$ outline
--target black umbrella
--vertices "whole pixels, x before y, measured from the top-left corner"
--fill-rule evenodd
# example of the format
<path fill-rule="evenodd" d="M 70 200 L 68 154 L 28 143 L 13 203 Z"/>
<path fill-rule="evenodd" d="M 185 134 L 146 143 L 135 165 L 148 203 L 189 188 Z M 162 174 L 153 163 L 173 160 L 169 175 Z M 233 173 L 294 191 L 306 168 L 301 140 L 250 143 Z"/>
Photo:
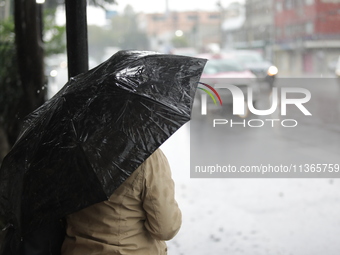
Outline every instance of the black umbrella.
<path fill-rule="evenodd" d="M 56 95 L 28 116 L 20 136 L 13 148 L 4 160 L 0 172 L 1 209 L 18 235 L 26 235 L 43 225 L 93 204 L 107 199 L 122 182 L 171 135 L 190 119 L 192 105 L 198 82 L 206 60 L 189 57 L 137 51 L 120 51 L 98 67 L 72 78 Z"/>

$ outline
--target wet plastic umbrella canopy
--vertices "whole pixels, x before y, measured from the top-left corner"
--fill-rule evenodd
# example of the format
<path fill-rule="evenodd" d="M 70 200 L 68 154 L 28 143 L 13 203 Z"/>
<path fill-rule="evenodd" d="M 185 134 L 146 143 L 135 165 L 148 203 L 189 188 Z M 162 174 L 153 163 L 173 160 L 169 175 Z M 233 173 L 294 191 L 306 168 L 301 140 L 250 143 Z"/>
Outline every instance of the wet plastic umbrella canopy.
<path fill-rule="evenodd" d="M 72 78 L 56 95 L 27 117 L 20 136 L 9 154 L 5 157 L 0 172 L 1 211 L 15 228 L 20 230 L 20 235 L 24 235 L 49 222 L 93 204 L 107 199 L 132 172 L 178 129 L 190 119 L 191 109 L 198 82 L 206 60 L 189 57 L 137 51 L 120 51 L 96 68 Z"/>

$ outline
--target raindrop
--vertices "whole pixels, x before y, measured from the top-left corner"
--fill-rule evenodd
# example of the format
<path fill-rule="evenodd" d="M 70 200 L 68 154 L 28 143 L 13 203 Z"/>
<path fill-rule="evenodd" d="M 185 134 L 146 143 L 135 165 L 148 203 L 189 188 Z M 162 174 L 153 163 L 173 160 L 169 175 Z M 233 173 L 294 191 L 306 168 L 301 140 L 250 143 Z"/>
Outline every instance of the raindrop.
<path fill-rule="evenodd" d="M 210 235 L 210 239 L 211 239 L 215 242 L 219 242 L 222 240 L 218 237 L 213 236 L 215 235 Z"/>
<path fill-rule="evenodd" d="M 37 90 L 38 95 L 40 92 L 40 90 Z"/>
<path fill-rule="evenodd" d="M 253 233 L 253 235 L 257 233 L 257 231 L 256 230 L 252 230 L 251 233 L 252 235 Z"/>

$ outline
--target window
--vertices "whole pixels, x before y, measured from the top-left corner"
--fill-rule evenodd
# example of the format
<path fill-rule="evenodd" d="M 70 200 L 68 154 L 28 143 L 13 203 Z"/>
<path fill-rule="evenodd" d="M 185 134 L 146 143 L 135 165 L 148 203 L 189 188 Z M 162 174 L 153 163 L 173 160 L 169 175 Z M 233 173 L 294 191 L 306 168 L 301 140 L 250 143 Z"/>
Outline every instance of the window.
<path fill-rule="evenodd" d="M 313 34 L 314 32 L 314 26 L 313 22 L 309 22 L 305 24 L 305 30 L 307 34 Z"/>
<path fill-rule="evenodd" d="M 161 15 L 155 15 L 151 18 L 155 21 L 161 21 L 165 20 L 165 16 Z"/>
<path fill-rule="evenodd" d="M 292 30 L 290 25 L 288 25 L 286 26 L 284 32 L 285 30 L 285 35 L 286 37 L 290 37 L 292 33 Z"/>
<path fill-rule="evenodd" d="M 283 9 L 282 2 L 277 2 L 276 5 L 276 11 L 278 12 L 282 12 Z"/>
<path fill-rule="evenodd" d="M 195 21 L 198 20 L 198 16 L 196 15 L 188 15 L 187 18 L 189 20 Z"/>
<path fill-rule="evenodd" d="M 276 32 L 275 30 L 276 34 L 276 37 L 281 38 L 282 34 L 282 29 L 280 28 L 276 28 Z"/>
<path fill-rule="evenodd" d="M 285 9 L 292 9 L 293 5 L 293 4 L 292 0 L 286 0 L 284 1 L 285 5 Z"/>
<path fill-rule="evenodd" d="M 218 14 L 210 14 L 209 17 L 209 19 L 219 19 L 220 17 L 220 15 Z"/>

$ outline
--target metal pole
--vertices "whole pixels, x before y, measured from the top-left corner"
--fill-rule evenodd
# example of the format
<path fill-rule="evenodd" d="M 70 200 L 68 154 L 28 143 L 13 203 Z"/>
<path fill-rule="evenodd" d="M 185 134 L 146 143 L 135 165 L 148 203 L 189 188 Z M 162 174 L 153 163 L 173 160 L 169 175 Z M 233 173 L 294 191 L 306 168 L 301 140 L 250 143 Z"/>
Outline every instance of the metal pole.
<path fill-rule="evenodd" d="M 81 73 L 88 71 L 88 42 L 87 29 L 86 6 L 86 0 L 65 0 L 66 14 L 66 25 L 67 45 L 68 67 L 68 77 L 70 78 L 75 76 Z"/>

